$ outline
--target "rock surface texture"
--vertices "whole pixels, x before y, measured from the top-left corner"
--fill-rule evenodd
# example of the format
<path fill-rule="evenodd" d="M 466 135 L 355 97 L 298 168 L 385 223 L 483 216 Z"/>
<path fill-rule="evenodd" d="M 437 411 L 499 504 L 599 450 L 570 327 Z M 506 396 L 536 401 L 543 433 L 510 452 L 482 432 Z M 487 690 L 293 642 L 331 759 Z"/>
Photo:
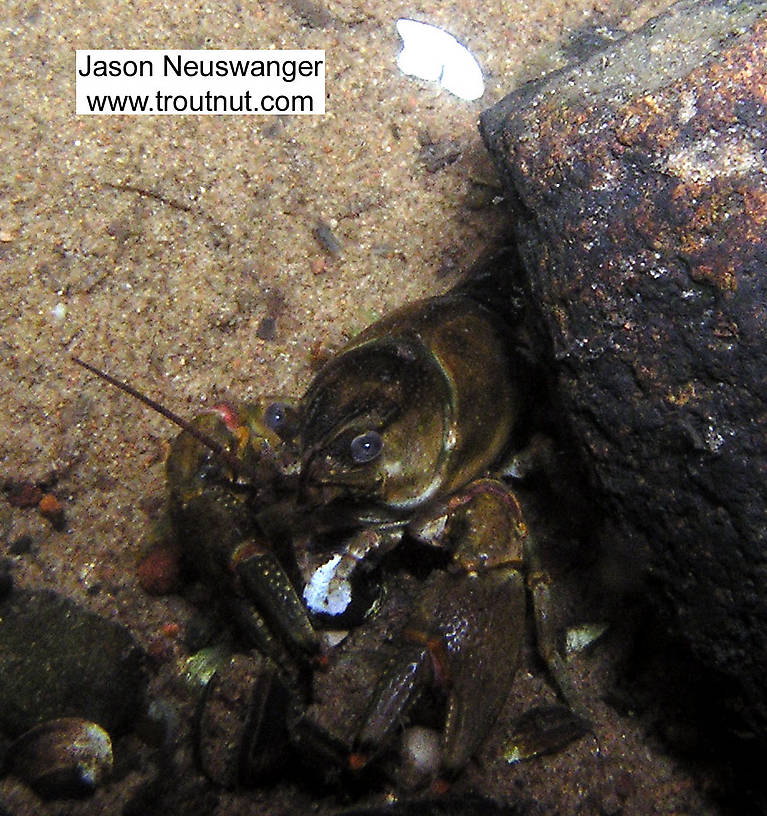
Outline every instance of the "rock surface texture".
<path fill-rule="evenodd" d="M 767 402 L 767 3 L 691 2 L 682 2 L 632 34 L 554 74 L 519 89 L 482 115 L 481 132 L 501 171 L 514 218 L 538 343 L 546 352 L 558 401 L 587 465 L 615 542 L 642 564 L 659 607 L 701 661 L 728 682 L 727 716 L 750 736 L 767 738 Z"/>

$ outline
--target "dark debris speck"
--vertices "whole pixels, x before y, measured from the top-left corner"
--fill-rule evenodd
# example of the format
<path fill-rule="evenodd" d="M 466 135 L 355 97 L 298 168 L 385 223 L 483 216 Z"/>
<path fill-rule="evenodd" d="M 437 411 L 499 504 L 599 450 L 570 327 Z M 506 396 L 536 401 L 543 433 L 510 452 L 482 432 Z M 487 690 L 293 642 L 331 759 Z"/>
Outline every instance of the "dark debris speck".
<path fill-rule="evenodd" d="M 33 507 L 38 504 L 43 495 L 43 490 L 37 485 L 28 481 L 7 480 L 3 486 L 3 491 L 5 492 L 7 500 L 11 506 L 21 508 Z"/>
<path fill-rule="evenodd" d="M 340 240 L 336 237 L 331 228 L 326 222 L 319 220 L 312 234 L 325 251 L 332 255 L 337 256 L 341 254 L 343 248 Z"/>
<path fill-rule="evenodd" d="M 459 142 L 452 139 L 442 139 L 437 142 L 424 144 L 421 148 L 418 155 L 419 160 L 424 166 L 428 173 L 435 173 L 441 170 L 460 159 L 462 154 L 462 148 Z"/>
<path fill-rule="evenodd" d="M 10 560 L 6 559 L 2 559 L 0 562 L 0 601 L 8 597 L 11 593 L 13 589 L 13 579 L 12 570 L 13 566 Z"/>
<path fill-rule="evenodd" d="M 9 543 L 8 552 L 12 555 L 16 555 L 16 556 L 28 554 L 32 549 L 32 547 L 34 542 L 33 537 L 27 534 L 23 534 Z"/>
<path fill-rule="evenodd" d="M 276 320 L 272 317 L 265 317 L 260 322 L 256 330 L 257 337 L 264 340 L 274 340 L 276 336 Z"/>

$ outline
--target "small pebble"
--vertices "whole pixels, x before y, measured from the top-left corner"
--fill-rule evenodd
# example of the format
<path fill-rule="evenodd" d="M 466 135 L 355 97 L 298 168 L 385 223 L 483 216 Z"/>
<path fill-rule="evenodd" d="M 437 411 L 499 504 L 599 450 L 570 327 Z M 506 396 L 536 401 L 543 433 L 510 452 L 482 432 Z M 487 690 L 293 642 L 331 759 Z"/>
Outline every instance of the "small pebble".
<path fill-rule="evenodd" d="M 419 787 L 433 779 L 438 774 L 441 757 L 441 736 L 438 731 L 420 726 L 415 726 L 404 730 L 401 747 L 403 784 L 411 789 Z"/>
<path fill-rule="evenodd" d="M 162 544 L 152 549 L 144 558 L 140 564 L 137 571 L 139 584 L 149 595 L 163 595 L 173 593 L 178 583 L 180 571 L 178 547 Z"/>
<path fill-rule="evenodd" d="M 161 630 L 161 634 L 165 637 L 169 639 L 175 639 L 179 636 L 180 628 L 177 622 L 170 622 L 162 625 Z"/>
<path fill-rule="evenodd" d="M 45 493 L 41 498 L 39 502 L 38 507 L 41 513 L 52 525 L 56 529 L 61 529 L 64 524 L 64 512 L 63 505 L 55 495 L 51 493 Z"/>
<path fill-rule="evenodd" d="M 310 263 L 310 269 L 313 275 L 318 276 L 326 271 L 326 263 L 325 258 L 321 257 L 314 257 Z"/>

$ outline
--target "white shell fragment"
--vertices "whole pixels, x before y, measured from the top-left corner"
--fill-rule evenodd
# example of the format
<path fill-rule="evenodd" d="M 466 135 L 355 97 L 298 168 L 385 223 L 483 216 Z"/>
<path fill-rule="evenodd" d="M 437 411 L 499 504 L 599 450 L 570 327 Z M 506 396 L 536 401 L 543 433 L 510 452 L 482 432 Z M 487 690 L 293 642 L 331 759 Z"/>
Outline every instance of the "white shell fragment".
<path fill-rule="evenodd" d="M 407 19 L 399 19 L 396 23 L 396 28 L 403 41 L 403 48 L 398 57 L 397 64 L 401 71 L 407 75 L 430 81 L 437 81 L 448 91 L 465 100 L 476 100 L 484 94 L 484 83 L 481 69 L 476 59 L 466 47 L 461 44 L 450 34 L 436 26 Z"/>

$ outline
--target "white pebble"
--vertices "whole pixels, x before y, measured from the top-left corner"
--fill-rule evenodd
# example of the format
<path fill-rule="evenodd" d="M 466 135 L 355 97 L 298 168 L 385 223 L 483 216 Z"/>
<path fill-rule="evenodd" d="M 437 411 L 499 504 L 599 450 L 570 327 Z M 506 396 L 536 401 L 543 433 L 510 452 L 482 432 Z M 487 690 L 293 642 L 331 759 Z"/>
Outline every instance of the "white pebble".
<path fill-rule="evenodd" d="M 439 732 L 422 726 L 414 726 L 405 730 L 402 737 L 402 755 L 403 765 L 409 772 L 422 778 L 435 776 L 439 769 L 441 754 L 441 736 Z"/>

